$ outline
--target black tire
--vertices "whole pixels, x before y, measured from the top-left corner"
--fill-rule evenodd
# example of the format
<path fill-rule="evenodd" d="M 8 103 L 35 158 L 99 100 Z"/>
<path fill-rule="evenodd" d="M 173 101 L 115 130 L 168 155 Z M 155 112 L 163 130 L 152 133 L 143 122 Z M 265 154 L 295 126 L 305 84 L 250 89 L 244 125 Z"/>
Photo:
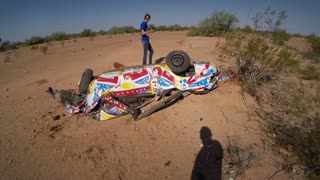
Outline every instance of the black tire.
<path fill-rule="evenodd" d="M 87 68 L 82 75 L 82 76 L 79 86 L 79 93 L 82 94 L 86 94 L 87 92 L 88 87 L 93 78 L 93 71 L 91 69 Z"/>
<path fill-rule="evenodd" d="M 169 53 L 166 58 L 166 63 L 172 71 L 174 73 L 178 75 L 180 75 L 186 72 L 190 66 L 190 59 L 189 55 L 185 52 L 180 50 L 176 50 Z"/>

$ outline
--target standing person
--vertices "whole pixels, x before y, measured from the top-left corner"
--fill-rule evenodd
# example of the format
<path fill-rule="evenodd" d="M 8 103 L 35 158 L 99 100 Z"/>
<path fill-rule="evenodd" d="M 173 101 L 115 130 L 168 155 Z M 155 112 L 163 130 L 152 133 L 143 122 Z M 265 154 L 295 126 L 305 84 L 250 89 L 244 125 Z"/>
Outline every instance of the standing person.
<path fill-rule="evenodd" d="M 145 14 L 144 19 L 144 21 L 142 22 L 140 27 L 142 39 L 143 49 L 143 65 L 146 65 L 147 61 L 147 55 L 149 50 L 149 64 L 152 64 L 152 57 L 154 52 L 152 47 L 150 43 L 149 36 L 149 34 L 154 32 L 155 31 L 151 29 L 150 31 L 148 28 L 148 22 L 150 21 L 151 17 L 149 14 Z"/>

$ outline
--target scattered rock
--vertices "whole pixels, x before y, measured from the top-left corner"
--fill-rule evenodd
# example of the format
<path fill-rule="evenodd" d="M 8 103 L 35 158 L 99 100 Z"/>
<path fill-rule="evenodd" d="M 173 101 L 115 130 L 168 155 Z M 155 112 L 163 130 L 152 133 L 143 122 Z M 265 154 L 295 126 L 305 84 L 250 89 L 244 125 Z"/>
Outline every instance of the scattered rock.
<path fill-rule="evenodd" d="M 165 165 L 166 166 L 170 166 L 171 162 L 170 160 L 166 162 Z"/>
<path fill-rule="evenodd" d="M 248 150 L 244 149 L 240 149 L 239 154 L 240 161 L 245 161 L 249 160 L 250 156 L 250 152 Z"/>
<path fill-rule="evenodd" d="M 47 116 L 43 114 L 41 117 L 41 118 L 45 118 Z"/>
<path fill-rule="evenodd" d="M 56 125 L 49 128 L 49 136 L 53 138 L 54 138 L 54 135 L 63 129 L 63 126 L 61 125 Z"/>
<path fill-rule="evenodd" d="M 200 120 L 201 121 L 204 119 L 201 117 Z"/>
<path fill-rule="evenodd" d="M 8 88 L 4 88 L 3 91 L 5 92 L 9 90 Z"/>
<path fill-rule="evenodd" d="M 55 120 L 55 121 L 60 119 L 60 115 L 55 115 L 54 113 L 54 115 L 50 117 L 54 120 Z"/>
<path fill-rule="evenodd" d="M 35 118 L 34 117 L 33 122 L 37 121 L 37 118 Z"/>
<path fill-rule="evenodd" d="M 30 100 L 32 98 L 29 96 L 24 99 L 26 102 L 26 100 Z"/>

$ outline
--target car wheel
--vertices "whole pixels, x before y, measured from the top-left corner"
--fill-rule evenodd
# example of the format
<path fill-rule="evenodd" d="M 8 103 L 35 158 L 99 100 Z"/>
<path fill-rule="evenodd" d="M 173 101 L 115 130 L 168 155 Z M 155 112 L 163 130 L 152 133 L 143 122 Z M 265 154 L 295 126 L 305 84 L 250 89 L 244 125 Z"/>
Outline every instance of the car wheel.
<path fill-rule="evenodd" d="M 166 58 L 166 63 L 172 71 L 174 73 L 178 75 L 180 75 L 186 72 L 190 66 L 190 59 L 189 55 L 185 52 L 180 50 L 176 50 L 169 53 Z"/>
<path fill-rule="evenodd" d="M 93 78 L 93 71 L 91 69 L 87 68 L 82 75 L 82 76 L 79 86 L 79 90 L 80 94 L 86 94 L 87 92 L 88 87 Z"/>

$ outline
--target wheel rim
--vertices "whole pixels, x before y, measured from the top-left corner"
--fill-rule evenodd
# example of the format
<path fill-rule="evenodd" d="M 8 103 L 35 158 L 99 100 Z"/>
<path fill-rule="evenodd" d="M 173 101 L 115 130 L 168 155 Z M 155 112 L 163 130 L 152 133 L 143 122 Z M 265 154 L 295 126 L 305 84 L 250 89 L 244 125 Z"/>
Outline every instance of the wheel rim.
<path fill-rule="evenodd" d="M 184 57 L 183 56 L 179 54 L 176 54 L 171 58 L 171 62 L 173 66 L 178 67 L 182 66 L 184 62 Z"/>

